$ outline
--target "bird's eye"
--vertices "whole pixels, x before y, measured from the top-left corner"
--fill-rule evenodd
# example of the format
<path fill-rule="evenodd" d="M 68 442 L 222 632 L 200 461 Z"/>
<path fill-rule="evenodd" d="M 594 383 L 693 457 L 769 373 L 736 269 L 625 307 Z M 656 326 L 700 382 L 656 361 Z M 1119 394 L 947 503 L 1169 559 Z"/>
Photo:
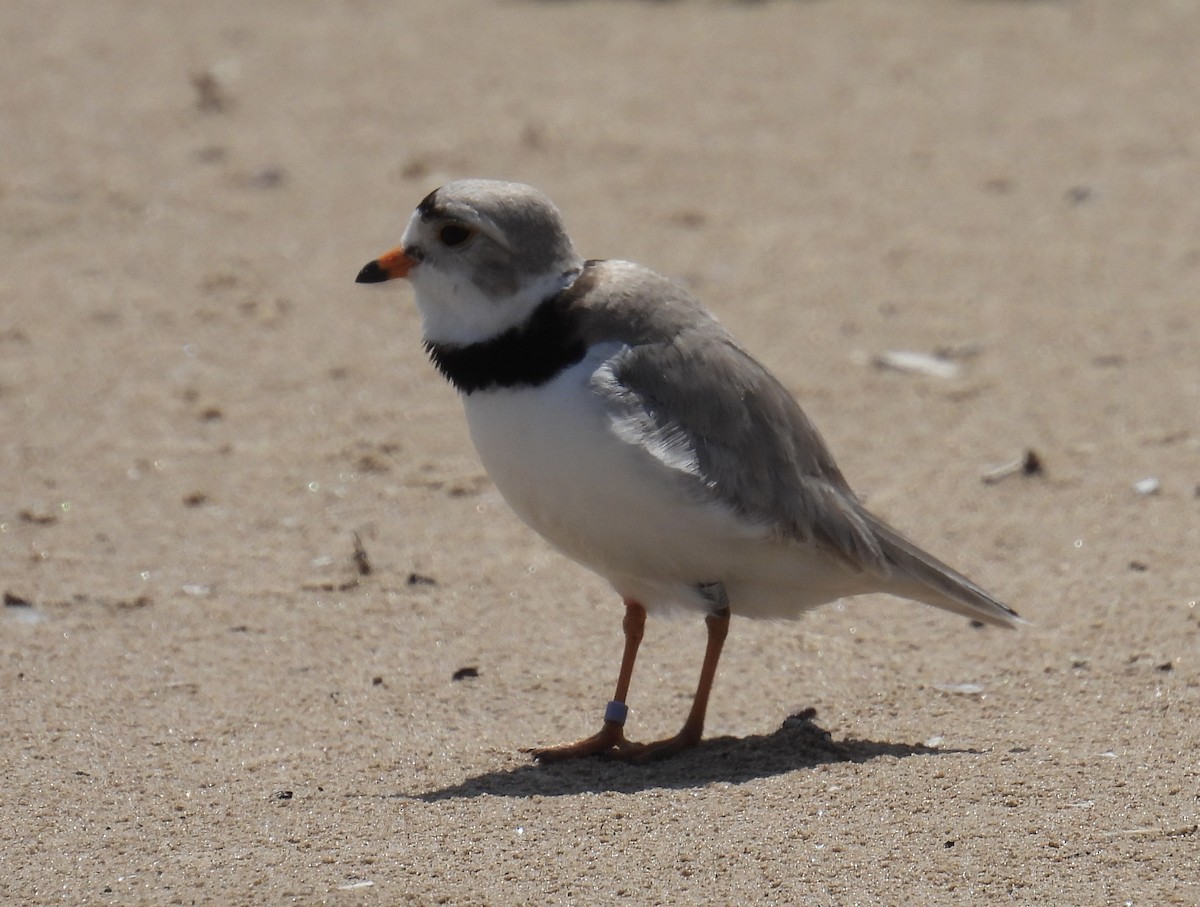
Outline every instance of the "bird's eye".
<path fill-rule="evenodd" d="M 468 228 L 458 224 L 447 224 L 440 229 L 437 236 L 443 245 L 451 247 L 460 245 L 468 240 L 472 235 L 473 231 Z"/>

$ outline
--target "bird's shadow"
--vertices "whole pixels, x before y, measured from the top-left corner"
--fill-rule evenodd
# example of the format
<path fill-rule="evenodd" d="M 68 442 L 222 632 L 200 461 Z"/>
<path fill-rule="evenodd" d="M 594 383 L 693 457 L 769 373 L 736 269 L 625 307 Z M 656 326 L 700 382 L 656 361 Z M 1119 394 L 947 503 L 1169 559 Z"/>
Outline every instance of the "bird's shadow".
<path fill-rule="evenodd" d="M 774 733 L 739 737 L 715 737 L 667 760 L 640 765 L 601 758 L 591 758 L 550 765 L 532 763 L 512 769 L 489 771 L 450 786 L 406 797 L 426 802 L 493 796 L 509 797 L 562 796 L 602 792 L 634 793 L 650 789 L 678 789 L 699 788 L 714 782 L 737 784 L 831 763 L 862 763 L 881 757 L 933 756 L 972 753 L 977 751 L 852 739 L 837 741 L 811 721 L 790 720 Z"/>

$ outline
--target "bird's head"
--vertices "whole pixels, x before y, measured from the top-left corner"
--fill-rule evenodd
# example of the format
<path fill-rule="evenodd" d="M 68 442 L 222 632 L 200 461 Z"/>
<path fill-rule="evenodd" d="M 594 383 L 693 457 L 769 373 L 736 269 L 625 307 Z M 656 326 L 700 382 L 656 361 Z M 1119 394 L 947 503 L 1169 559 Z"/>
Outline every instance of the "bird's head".
<path fill-rule="evenodd" d="M 421 315 L 425 342 L 448 345 L 467 345 L 493 338 L 524 322 L 540 302 L 572 281 L 582 266 L 553 203 L 537 189 L 517 183 L 474 179 L 451 182 L 429 194 L 415 209 L 399 245 L 362 268 L 356 282 L 375 283 L 403 277 L 411 282 Z"/>

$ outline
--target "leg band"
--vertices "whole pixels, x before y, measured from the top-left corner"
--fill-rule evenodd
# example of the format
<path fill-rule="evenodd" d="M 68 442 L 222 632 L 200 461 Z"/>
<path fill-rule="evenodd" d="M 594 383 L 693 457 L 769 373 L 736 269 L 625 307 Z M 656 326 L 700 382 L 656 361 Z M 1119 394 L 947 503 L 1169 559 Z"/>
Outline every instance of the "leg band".
<path fill-rule="evenodd" d="M 613 722 L 623 726 L 626 720 L 628 712 L 628 708 L 625 703 L 615 700 L 611 700 L 607 705 L 605 711 L 605 721 Z"/>

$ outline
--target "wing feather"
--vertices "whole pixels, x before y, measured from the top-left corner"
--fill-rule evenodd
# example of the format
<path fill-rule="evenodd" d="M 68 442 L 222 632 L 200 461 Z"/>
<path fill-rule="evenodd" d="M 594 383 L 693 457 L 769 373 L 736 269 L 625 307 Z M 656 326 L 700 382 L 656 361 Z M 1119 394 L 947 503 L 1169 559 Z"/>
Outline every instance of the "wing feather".
<path fill-rule="evenodd" d="M 856 570 L 887 573 L 885 555 L 819 433 L 786 389 L 764 368 L 734 343 L 715 321 L 706 320 L 676 336 L 629 346 L 613 357 L 597 375 L 592 385 L 606 399 L 614 432 L 625 441 L 638 445 L 678 474 L 696 494 L 720 501 L 748 522 L 760 525 L 778 537 L 820 546 Z"/>
<path fill-rule="evenodd" d="M 872 577 L 880 589 L 1006 627 L 1020 621 L 1015 612 L 862 507 L 836 465 L 821 435 L 786 388 L 748 353 L 681 287 L 649 270 L 626 262 L 589 262 L 569 303 L 576 307 L 585 339 L 589 342 L 614 342 L 617 351 L 593 377 L 593 389 L 605 402 L 614 434 L 674 471 L 682 485 L 704 501 L 717 501 L 779 540 L 819 547 L 854 571 Z"/>

